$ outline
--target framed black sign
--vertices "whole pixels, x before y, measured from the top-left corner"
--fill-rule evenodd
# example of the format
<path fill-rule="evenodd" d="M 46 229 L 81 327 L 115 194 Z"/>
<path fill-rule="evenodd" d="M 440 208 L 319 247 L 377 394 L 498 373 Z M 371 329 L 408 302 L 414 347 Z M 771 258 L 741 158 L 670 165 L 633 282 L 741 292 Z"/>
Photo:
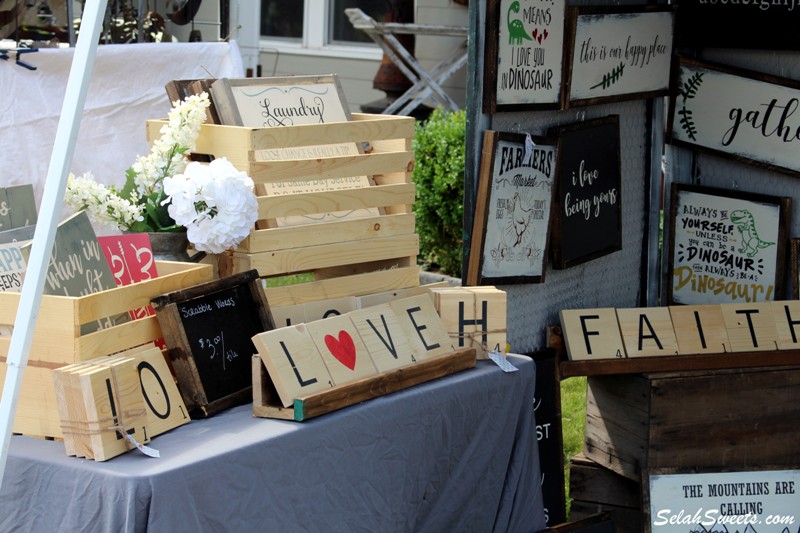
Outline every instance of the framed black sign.
<path fill-rule="evenodd" d="M 556 183 L 557 189 L 551 243 L 554 269 L 568 268 L 622 249 L 621 214 L 621 173 L 619 119 L 618 114 L 607 117 L 554 128 L 549 131 L 548 136 L 558 138 Z"/>

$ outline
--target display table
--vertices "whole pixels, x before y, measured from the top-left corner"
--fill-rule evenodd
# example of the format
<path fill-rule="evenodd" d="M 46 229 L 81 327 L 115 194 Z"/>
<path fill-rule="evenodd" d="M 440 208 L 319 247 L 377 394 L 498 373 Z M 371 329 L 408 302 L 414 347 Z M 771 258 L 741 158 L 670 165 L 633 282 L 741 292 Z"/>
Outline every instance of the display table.
<path fill-rule="evenodd" d="M 301 423 L 251 417 L 251 405 L 236 407 L 207 420 L 195 421 L 156 438 L 149 444 L 162 454 L 157 460 L 134 451 L 104 463 L 65 456 L 63 443 L 13 436 L 0 499 L 0 531 L 140 531 L 163 532 L 201 531 L 326 532 L 535 532 L 545 527 L 533 410 L 535 365 L 528 357 L 509 357 L 521 371 L 507 374 L 490 362 L 479 361 L 475 368 Z"/>

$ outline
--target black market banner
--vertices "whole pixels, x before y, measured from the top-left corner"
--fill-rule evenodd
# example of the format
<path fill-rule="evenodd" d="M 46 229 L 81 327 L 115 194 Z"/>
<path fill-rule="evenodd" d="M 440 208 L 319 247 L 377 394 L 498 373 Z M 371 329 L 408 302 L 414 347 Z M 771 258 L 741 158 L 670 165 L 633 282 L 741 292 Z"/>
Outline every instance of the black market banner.
<path fill-rule="evenodd" d="M 695 304 L 761 302 L 783 299 L 785 251 L 792 199 L 758 194 L 673 183 L 670 213 L 670 229 L 668 298 L 670 303 Z"/>
<path fill-rule="evenodd" d="M 674 10 L 666 8 L 572 8 L 568 18 L 571 31 L 569 56 L 571 60 L 568 77 L 568 101 L 570 106 L 594 104 L 606 101 L 617 101 L 668 95 L 673 44 Z"/>
<path fill-rule="evenodd" d="M 541 109 L 558 109 L 562 108 L 563 82 L 563 62 L 565 42 L 565 22 L 566 0 L 489 0 L 487 4 L 484 73 L 484 112 L 520 110 L 536 108 Z"/>
<path fill-rule="evenodd" d="M 800 471 L 792 469 L 712 472 L 697 472 L 658 469 L 650 470 L 644 478 L 645 510 L 648 526 L 646 531 L 650 533 L 684 533 L 688 531 L 742 531 L 764 533 L 784 533 L 788 531 L 796 531 L 800 522 Z"/>
<path fill-rule="evenodd" d="M 544 281 L 546 263 L 548 255 L 548 240 L 555 187 L 556 163 L 556 141 L 538 137 L 529 137 L 523 134 L 505 133 L 489 130 L 484 133 L 482 159 L 467 276 L 468 285 L 515 283 L 534 283 Z"/>
<path fill-rule="evenodd" d="M 719 48 L 777 50 L 800 50 L 800 41 L 797 37 L 797 29 L 800 25 L 800 3 L 796 0 L 681 0 L 678 11 L 676 31 L 676 40 L 681 47 L 700 48 L 706 47 Z"/>
<path fill-rule="evenodd" d="M 551 242 L 554 269 L 568 268 L 622 249 L 621 222 L 621 177 L 619 116 L 612 115 L 604 118 L 553 128 L 548 135 L 558 138 L 557 189 Z"/>
<path fill-rule="evenodd" d="M 800 82 L 685 58 L 679 58 L 670 110 L 669 142 L 709 152 L 800 177 L 800 159 L 797 155 L 800 148 Z"/>

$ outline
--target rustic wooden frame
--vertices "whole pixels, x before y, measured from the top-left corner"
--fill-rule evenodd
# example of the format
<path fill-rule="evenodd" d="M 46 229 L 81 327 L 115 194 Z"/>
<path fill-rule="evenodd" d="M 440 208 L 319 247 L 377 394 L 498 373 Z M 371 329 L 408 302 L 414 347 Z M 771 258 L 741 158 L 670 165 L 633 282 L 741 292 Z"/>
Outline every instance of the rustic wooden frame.
<path fill-rule="evenodd" d="M 501 8 L 502 0 L 488 0 L 486 11 L 486 25 L 484 56 L 484 86 L 483 107 L 484 113 L 490 113 L 539 109 L 563 109 L 564 105 L 566 81 L 563 65 L 567 50 L 568 33 L 566 25 L 566 0 L 564 0 L 564 20 L 561 27 L 562 28 L 563 42 L 561 47 L 562 57 L 558 79 L 560 84 L 557 101 L 547 102 L 539 102 L 531 101 L 512 104 L 498 104 L 497 99 L 497 86 L 499 73 L 499 56 L 502 50 L 502 45 L 499 40 L 500 36 L 499 26 L 501 18 Z"/>
<path fill-rule="evenodd" d="M 610 18 L 615 17 L 625 18 L 634 15 L 644 15 L 662 13 L 672 13 L 671 21 L 674 34 L 676 8 L 667 6 L 626 6 L 624 7 L 571 7 L 567 14 L 568 36 L 568 48 L 565 54 L 565 62 L 568 61 L 568 66 L 566 74 L 565 105 L 569 107 L 592 105 L 603 103 L 642 99 L 668 95 L 670 87 L 670 72 L 672 51 L 674 46 L 674 37 L 670 42 L 669 46 L 670 50 L 666 55 L 668 59 L 668 70 L 662 87 L 646 90 L 613 94 L 606 96 L 573 99 L 571 95 L 577 69 L 573 59 L 576 49 L 578 22 L 579 17 L 588 16 L 606 17 Z M 628 69 L 638 68 L 626 63 Z"/>
<path fill-rule="evenodd" d="M 227 408 L 249 401 L 252 397 L 252 389 L 250 385 L 240 390 L 231 392 L 219 398 L 209 399 L 204 381 L 195 360 L 195 355 L 177 305 L 218 293 L 241 287 L 245 290 L 257 322 L 261 323 L 262 331 L 272 330 L 275 326 L 256 270 L 250 270 L 245 272 L 159 296 L 151 299 L 167 348 L 167 352 L 176 376 L 181 395 L 192 418 L 201 418 L 212 415 Z M 252 346 L 250 353 L 239 355 L 246 358 L 256 351 Z M 243 365 L 249 372 L 250 366 L 249 362 Z"/>
<path fill-rule="evenodd" d="M 796 466 L 764 465 L 753 466 L 747 467 L 734 467 L 712 468 L 701 467 L 689 468 L 680 467 L 672 468 L 643 468 L 641 474 L 643 524 L 647 524 L 645 531 L 649 533 L 653 533 L 653 518 L 651 512 L 651 477 L 657 475 L 689 475 L 743 473 L 800 472 L 800 468 Z M 769 485 L 769 494 L 748 497 L 748 502 L 758 497 L 760 502 L 764 497 L 774 497 L 775 485 Z M 786 531 L 785 525 L 776 523 L 770 531 Z M 701 506 L 700 518 L 705 520 L 708 516 L 705 511 L 712 507 Z M 684 510 L 684 516 L 694 516 L 695 512 L 690 508 Z M 795 525 L 800 515 L 795 509 Z M 679 509 L 675 508 L 671 514 L 678 515 Z M 742 502 L 741 497 L 738 501 L 734 496 L 730 501 Z M 763 514 L 772 515 L 768 508 Z M 719 512 L 713 516 L 724 517 Z M 797 496 L 795 487 L 795 496 L 800 502 L 800 496 Z M 711 526 L 710 531 L 719 530 Z M 685 524 L 684 529 L 688 528 L 690 524 Z"/>
<path fill-rule="evenodd" d="M 685 65 L 690 68 L 705 70 L 720 75 L 741 78 L 744 83 L 758 82 L 797 92 L 794 98 L 800 98 L 800 81 L 756 72 L 711 62 L 697 60 L 676 55 L 672 70 L 671 95 L 669 100 L 668 123 L 666 134 L 666 142 L 700 152 L 715 155 L 731 160 L 790 175 L 794 177 L 800 177 L 800 164 L 792 168 L 765 159 L 761 159 L 726 150 L 697 143 L 675 137 L 675 131 L 686 117 L 684 108 L 678 109 L 678 98 L 683 96 L 682 88 L 690 100 L 692 92 L 698 88 L 681 87 L 681 68 Z M 795 124 L 784 127 L 788 130 L 796 129 L 790 133 L 796 135 L 800 127 Z M 787 152 L 797 149 L 797 143 L 787 143 Z M 796 161 L 795 152 L 790 152 L 785 156 L 788 160 Z M 751 86 L 748 94 L 761 93 Z M 768 105 L 768 99 L 765 95 L 763 106 Z M 746 114 L 752 110 L 743 109 L 741 113 Z M 728 91 L 736 90 L 726 85 Z M 708 114 L 708 110 L 704 108 L 704 114 Z M 773 116 L 779 116 L 776 111 Z M 764 120 L 762 117 L 754 120 Z M 679 119 L 676 115 L 683 115 Z"/>
<path fill-rule="evenodd" d="M 552 253 L 553 269 L 566 269 L 601 257 L 622 249 L 622 208 L 621 145 L 618 133 L 616 139 L 616 149 L 608 156 L 616 160 L 612 163 L 617 170 L 616 183 L 617 196 L 616 200 L 617 222 L 617 230 L 614 235 L 614 241 L 609 245 L 582 256 L 571 258 L 565 258 L 563 253 L 562 244 L 565 239 L 573 237 L 564 233 L 563 209 L 564 205 L 564 194 L 562 182 L 565 165 L 564 135 L 571 133 L 616 124 L 619 128 L 619 115 L 612 115 L 597 119 L 553 128 L 547 134 L 551 137 L 558 137 L 556 186 L 557 192 L 554 208 L 555 215 L 551 225 L 551 241 L 550 248 Z"/>
<path fill-rule="evenodd" d="M 539 137 L 530 137 L 535 144 L 555 147 L 551 183 L 547 218 L 544 222 L 546 227 L 543 246 L 539 252 L 541 260 L 541 274 L 533 274 L 483 277 L 484 261 L 488 260 L 487 252 L 500 254 L 501 250 L 486 250 L 486 246 L 494 244 L 486 242 L 487 229 L 493 218 L 490 218 L 495 178 L 494 173 L 495 165 L 499 156 L 498 151 L 500 141 L 518 144 L 524 149 L 526 141 L 526 134 L 502 132 L 487 130 L 484 135 L 475 211 L 466 279 L 468 285 L 491 285 L 525 283 L 539 283 L 544 282 L 549 252 L 549 236 L 555 202 L 555 178 L 557 174 L 557 144 L 554 139 Z M 515 186 L 509 182 L 511 188 Z"/>
<path fill-rule="evenodd" d="M 790 263 L 791 279 L 792 299 L 796 300 L 800 299 L 800 238 L 793 238 L 790 242 Z"/>
<path fill-rule="evenodd" d="M 791 198 L 774 196 L 687 184 L 672 183 L 671 202 L 669 210 L 669 229 L 667 287 L 667 305 L 690 303 L 674 300 L 675 239 L 678 201 L 681 192 L 695 193 L 757 204 L 769 204 L 779 210 L 779 216 L 776 241 L 775 274 L 773 297 L 771 301 L 783 299 L 785 274 L 786 246 L 791 214 Z M 737 303 L 731 300 L 724 301 L 707 301 L 701 303 Z"/>

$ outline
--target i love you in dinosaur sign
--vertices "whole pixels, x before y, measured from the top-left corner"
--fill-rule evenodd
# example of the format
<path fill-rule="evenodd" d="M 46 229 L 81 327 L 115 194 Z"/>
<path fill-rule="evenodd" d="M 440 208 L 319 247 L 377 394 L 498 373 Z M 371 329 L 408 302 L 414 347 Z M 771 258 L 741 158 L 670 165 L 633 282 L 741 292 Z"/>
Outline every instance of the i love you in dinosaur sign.
<path fill-rule="evenodd" d="M 698 304 L 742 303 L 779 300 L 784 298 L 783 292 L 785 245 L 791 207 L 791 199 L 680 184 L 673 184 L 671 218 L 669 296 L 671 303 Z"/>

